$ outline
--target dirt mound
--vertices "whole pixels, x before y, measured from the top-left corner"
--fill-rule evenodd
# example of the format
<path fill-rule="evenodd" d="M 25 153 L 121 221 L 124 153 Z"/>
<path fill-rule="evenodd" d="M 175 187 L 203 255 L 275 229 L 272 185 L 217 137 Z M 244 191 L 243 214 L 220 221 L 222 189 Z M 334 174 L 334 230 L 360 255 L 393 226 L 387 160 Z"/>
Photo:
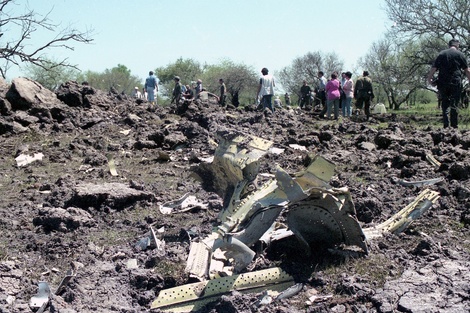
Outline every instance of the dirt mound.
<path fill-rule="evenodd" d="M 197 101 L 182 107 L 153 107 L 112 92 L 107 93 L 72 81 L 64 84 L 53 94 L 29 79 L 15 79 L 11 85 L 0 88 L 0 133 L 1 137 L 0 188 L 0 312 L 31 312 L 30 300 L 38 291 L 38 282 L 47 281 L 53 295 L 50 307 L 57 312 L 148 312 L 151 304 L 161 290 L 190 282 L 184 271 L 191 241 L 210 235 L 224 201 L 210 189 L 211 182 L 200 183 L 193 180 L 191 168 L 213 156 L 216 146 L 216 132 L 234 130 L 273 141 L 283 152 L 266 155 L 260 163 L 260 173 L 273 174 L 277 164 L 290 173 L 301 171 L 311 162 L 313 154 L 320 155 L 336 165 L 336 172 L 330 183 L 333 187 L 349 187 L 362 227 L 369 227 L 384 221 L 412 201 L 425 186 L 408 183 L 437 179 L 443 180 L 428 187 L 439 192 L 440 197 L 437 204 L 403 233 L 384 237 L 369 243 L 369 256 L 356 259 L 319 246 L 308 259 L 292 239 L 281 240 L 259 250 L 249 271 L 279 266 L 289 272 L 303 286 L 301 291 L 291 297 L 263 304 L 263 294 L 243 294 L 233 292 L 204 307 L 200 312 L 462 312 L 470 310 L 469 272 L 470 174 L 470 132 L 442 129 L 417 129 L 406 119 L 396 115 L 380 115 L 366 122 L 359 117 L 337 121 L 324 121 L 313 113 L 290 108 L 278 109 L 274 114 L 249 106 L 244 108 L 222 107 L 211 101 Z M 164 215 L 158 209 L 159 205 L 189 193 L 203 203 L 184 212 Z M 148 240 L 153 230 L 161 243 L 156 246 Z M 429 154 L 439 162 L 429 162 Z"/>

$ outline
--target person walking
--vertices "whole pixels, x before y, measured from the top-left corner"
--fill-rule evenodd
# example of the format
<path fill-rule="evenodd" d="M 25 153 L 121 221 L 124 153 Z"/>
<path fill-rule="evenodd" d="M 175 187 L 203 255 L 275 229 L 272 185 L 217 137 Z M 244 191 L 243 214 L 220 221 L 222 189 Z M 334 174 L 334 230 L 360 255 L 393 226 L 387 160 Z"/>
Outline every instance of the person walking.
<path fill-rule="evenodd" d="M 157 79 L 153 71 L 149 71 L 149 75 L 146 79 L 144 87 L 146 92 L 147 92 L 147 100 L 152 104 L 156 104 L 155 94 L 158 92 L 158 88 Z"/>
<path fill-rule="evenodd" d="M 339 115 L 340 90 L 340 81 L 337 79 L 338 77 L 336 72 L 331 74 L 331 78 L 327 83 L 325 87 L 327 102 L 327 119 L 330 119 L 332 110 L 334 111 L 334 119 L 337 120 Z"/>
<path fill-rule="evenodd" d="M 451 39 L 448 44 L 448 49 L 441 51 L 435 60 L 429 73 L 428 74 L 427 80 L 429 84 L 437 87 L 441 102 L 441 106 L 443 117 L 443 127 L 446 128 L 450 126 L 454 128 L 458 128 L 458 104 L 460 100 L 462 89 L 462 77 L 461 70 L 465 73 L 467 78 L 470 80 L 470 72 L 465 55 L 462 52 L 458 50 L 460 43 L 457 39 Z M 437 81 L 433 80 L 435 72 L 438 72 Z M 449 112 L 450 114 L 450 121 L 449 118 Z"/>
<path fill-rule="evenodd" d="M 345 80 L 343 84 L 342 89 L 344 93 L 344 99 L 342 105 L 342 116 L 345 117 L 350 117 L 352 112 L 351 104 L 353 96 L 354 96 L 354 84 L 352 79 L 352 73 L 349 71 L 345 73 Z"/>
<path fill-rule="evenodd" d="M 262 75 L 263 75 L 260 79 L 258 89 L 257 98 L 261 98 L 261 102 L 263 106 L 263 109 L 268 108 L 274 113 L 274 109 L 272 103 L 272 98 L 274 94 L 274 90 L 275 84 L 273 76 L 268 74 L 269 72 L 267 68 L 263 68 L 261 71 Z"/>
<path fill-rule="evenodd" d="M 369 77 L 369 71 L 364 71 L 362 77 L 358 78 L 355 85 L 354 92 L 354 97 L 356 100 L 356 108 L 360 110 L 363 108 L 367 119 L 367 121 L 370 117 L 370 108 L 371 100 L 373 100 L 375 96 L 373 90 L 372 81 Z"/>

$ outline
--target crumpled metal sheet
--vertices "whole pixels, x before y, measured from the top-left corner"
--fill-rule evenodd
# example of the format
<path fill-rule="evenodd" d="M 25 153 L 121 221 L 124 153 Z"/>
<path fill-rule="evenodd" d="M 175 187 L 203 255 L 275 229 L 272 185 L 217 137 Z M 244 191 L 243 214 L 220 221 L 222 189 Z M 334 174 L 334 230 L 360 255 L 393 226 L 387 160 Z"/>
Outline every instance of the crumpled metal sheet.
<path fill-rule="evenodd" d="M 257 178 L 261 159 L 272 147 L 273 143 L 256 137 L 228 131 L 218 134 L 220 143 L 215 152 L 214 161 L 210 164 L 202 164 L 198 172 L 200 174 L 206 171 L 212 179 L 213 184 L 219 195 L 224 196 L 224 208 L 219 215 L 220 224 L 218 225 L 214 240 L 205 242 L 213 250 L 220 248 L 228 252 L 236 263 L 235 270 L 239 271 L 248 265 L 254 255 L 249 247 L 256 243 L 271 227 L 283 211 L 287 212 L 287 226 L 299 239 L 309 255 L 311 243 L 320 243 L 334 246 L 339 244 L 354 245 L 367 252 L 364 236 L 358 222 L 355 218 L 355 211 L 349 191 L 345 188 L 335 189 L 328 185 L 335 170 L 335 165 L 320 156 L 315 156 L 312 162 L 305 170 L 291 175 L 278 166 L 275 175 L 256 190 L 246 190 L 247 185 Z M 202 272 L 190 266 L 199 276 Z"/>
<path fill-rule="evenodd" d="M 200 242 L 192 242 L 186 270 L 193 277 L 200 279 L 201 283 L 186 285 L 163 291 L 153 303 L 152 308 L 170 307 L 179 313 L 195 307 L 177 304 L 195 300 L 198 303 L 201 297 L 212 297 L 234 289 L 239 290 L 234 278 L 254 274 L 250 273 L 232 276 L 233 272 L 239 272 L 246 268 L 256 255 L 250 247 L 261 239 L 268 244 L 274 237 L 284 238 L 291 234 L 295 235 L 305 250 L 307 258 L 312 253 L 312 247 L 322 246 L 329 248 L 348 246 L 363 254 L 368 254 L 366 240 L 379 236 L 386 232 L 400 232 L 432 206 L 439 196 L 436 192 L 427 190 L 412 203 L 385 222 L 374 228 L 363 230 L 356 218 L 356 214 L 351 195 L 347 188 L 333 188 L 328 184 L 335 172 L 335 165 L 320 156 L 316 156 L 306 169 L 297 173 L 289 174 L 278 166 L 275 175 L 267 175 L 268 180 L 261 186 L 254 190 L 246 187 L 257 178 L 260 167 L 259 159 L 267 153 L 273 143 L 269 141 L 235 132 L 220 132 L 220 141 L 212 163 L 202 163 L 196 171 L 200 178 L 207 180 L 204 182 L 224 198 L 224 208 L 219 215 L 220 223 L 212 234 Z M 288 229 L 277 229 L 275 224 L 281 214 L 285 215 Z M 248 286 L 255 287 L 252 280 L 247 282 Z M 204 281 L 207 276 L 219 278 Z M 205 292 L 210 285 L 210 294 Z M 225 263 L 220 259 L 225 257 Z"/>
<path fill-rule="evenodd" d="M 359 247 L 365 254 L 368 251 L 364 234 L 355 216 L 355 211 L 350 194 L 344 190 L 336 189 L 318 191 L 310 193 L 312 194 L 308 198 L 290 206 L 287 215 L 287 223 L 289 227 L 300 241 L 304 243 L 306 252 L 311 251 L 307 247 L 313 244 L 317 245 L 334 246 L 342 244 Z"/>

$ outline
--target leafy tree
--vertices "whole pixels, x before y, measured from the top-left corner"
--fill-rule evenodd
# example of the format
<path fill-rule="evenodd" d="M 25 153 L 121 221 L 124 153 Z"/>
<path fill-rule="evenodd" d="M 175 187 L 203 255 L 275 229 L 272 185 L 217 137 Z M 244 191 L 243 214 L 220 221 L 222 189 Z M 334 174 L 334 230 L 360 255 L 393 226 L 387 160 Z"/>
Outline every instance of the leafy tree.
<path fill-rule="evenodd" d="M 50 90 L 53 91 L 58 87 L 64 82 L 71 80 L 76 80 L 79 75 L 79 71 L 74 68 L 61 65 L 57 65 L 58 61 L 48 61 L 50 65 L 46 68 L 31 63 L 25 68 L 27 76 L 32 79 L 40 83 L 41 85 Z M 46 61 L 43 63 L 46 64 Z"/>
<path fill-rule="evenodd" d="M 253 102 L 255 98 L 258 86 L 257 74 L 254 69 L 244 64 L 237 64 L 229 60 L 222 60 L 219 64 L 206 66 L 204 73 L 202 76 L 205 88 L 212 93 L 219 94 L 219 84 L 218 82 L 220 78 L 224 79 L 225 84 L 227 88 L 227 92 L 230 96 L 231 103 L 237 106 L 241 103 Z"/>
<path fill-rule="evenodd" d="M 90 30 L 83 32 L 77 30 L 69 26 L 64 29 L 58 30 L 59 25 L 52 23 L 48 17 L 50 12 L 44 16 L 40 16 L 36 12 L 25 7 L 25 12 L 21 14 L 13 14 L 13 7 L 17 5 L 14 0 L 0 0 L 0 75 L 5 78 L 8 70 L 14 65 L 18 66 L 22 63 L 33 64 L 48 70 L 54 67 L 71 67 L 77 69 L 75 65 L 70 64 L 65 58 L 52 64 L 47 58 L 46 52 L 55 48 L 65 48 L 73 51 L 74 49 L 70 42 L 88 43 L 92 42 Z M 47 39 L 38 45 L 34 45 L 30 44 L 31 40 L 39 30 L 45 30 L 52 33 L 51 39 Z"/>
<path fill-rule="evenodd" d="M 158 67 L 155 71 L 159 81 L 159 85 L 162 85 L 163 88 L 159 88 L 159 90 L 162 95 L 167 97 L 170 96 L 174 86 L 174 77 L 179 75 L 182 84 L 190 84 L 200 78 L 203 72 L 203 69 L 199 63 L 191 59 L 187 59 L 179 58 L 175 62 L 163 67 Z"/>
<path fill-rule="evenodd" d="M 125 66 L 119 63 L 117 66 L 111 69 L 105 69 L 105 71 L 101 73 L 90 71 L 86 72 L 78 78 L 81 80 L 86 81 L 93 87 L 102 90 L 108 90 L 113 89 L 120 93 L 130 94 L 135 86 L 142 88 L 142 83 L 140 78 L 131 74 L 131 71 Z"/>
<path fill-rule="evenodd" d="M 284 89 L 291 94 L 294 94 L 300 97 L 300 89 L 303 80 L 307 80 L 311 86 L 317 83 L 317 73 L 322 70 L 327 78 L 333 71 L 341 72 L 344 66 L 344 64 L 335 53 L 323 53 L 319 51 L 315 52 L 309 52 L 303 56 L 297 58 L 293 60 L 291 65 L 282 69 L 281 70 L 278 75 L 280 81 Z"/>

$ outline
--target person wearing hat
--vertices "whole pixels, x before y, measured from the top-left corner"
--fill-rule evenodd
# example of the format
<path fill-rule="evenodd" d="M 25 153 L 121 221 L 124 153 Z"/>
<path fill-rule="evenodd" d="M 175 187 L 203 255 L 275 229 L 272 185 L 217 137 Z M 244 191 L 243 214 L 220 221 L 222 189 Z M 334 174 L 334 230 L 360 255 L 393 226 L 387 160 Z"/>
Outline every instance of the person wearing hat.
<path fill-rule="evenodd" d="M 460 51 L 458 49 L 460 44 L 457 39 L 451 39 L 448 44 L 449 48 L 441 51 L 435 60 L 429 73 L 427 78 L 428 84 L 437 87 L 439 95 L 441 99 L 441 105 L 443 116 L 443 125 L 445 129 L 450 126 L 454 128 L 458 128 L 458 104 L 460 100 L 462 89 L 462 79 L 461 70 L 465 72 L 467 78 L 470 80 L 470 72 L 465 55 Z M 434 74 L 438 72 L 437 80 L 434 80 Z M 449 117 L 449 111 L 450 113 L 450 120 Z"/>
<path fill-rule="evenodd" d="M 149 71 L 149 75 L 146 79 L 144 87 L 146 92 L 147 92 L 147 97 L 148 101 L 152 104 L 156 104 L 155 95 L 157 91 L 158 93 L 158 88 L 157 79 L 153 71 Z"/>
<path fill-rule="evenodd" d="M 178 76 L 176 76 L 174 77 L 175 85 L 173 92 L 173 97 L 171 101 L 171 103 L 175 103 L 174 102 L 178 105 L 180 102 L 182 94 L 182 87 L 180 81 L 180 77 Z"/>
<path fill-rule="evenodd" d="M 132 93 L 132 97 L 136 99 L 142 99 L 142 94 L 139 89 L 139 87 L 135 87 Z"/>
<path fill-rule="evenodd" d="M 373 100 L 375 96 L 373 90 L 372 81 L 369 77 L 369 71 L 363 71 L 363 76 L 357 79 L 353 94 L 356 101 L 356 108 L 360 110 L 364 107 L 364 112 L 368 120 L 370 117 L 370 108 L 371 100 Z"/>

